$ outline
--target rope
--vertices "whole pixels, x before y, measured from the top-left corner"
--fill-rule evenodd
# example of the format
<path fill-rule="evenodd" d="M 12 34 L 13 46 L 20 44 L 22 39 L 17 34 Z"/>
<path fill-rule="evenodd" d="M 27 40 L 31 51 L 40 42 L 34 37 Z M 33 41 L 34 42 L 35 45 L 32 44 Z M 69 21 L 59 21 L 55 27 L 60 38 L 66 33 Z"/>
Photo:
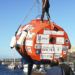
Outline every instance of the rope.
<path fill-rule="evenodd" d="M 36 0 L 37 4 L 37 11 L 39 14 L 41 7 L 40 9 L 40 4 L 41 4 L 39 0 Z"/>
<path fill-rule="evenodd" d="M 27 14 L 24 18 L 20 25 L 22 25 L 23 22 L 28 18 L 30 13 L 32 10 L 34 6 L 34 3 L 31 8 L 29 10 Z"/>
<path fill-rule="evenodd" d="M 33 8 L 36 8 L 37 8 L 36 5 L 36 1 L 39 5 L 40 3 L 40 1 L 38 0 L 34 0 L 34 2 L 32 6 L 29 10 L 27 14 L 24 18 L 20 25 L 22 25 L 22 24 L 29 16 L 29 15 Z M 38 14 L 39 13 L 39 9 L 40 9 L 38 5 Z M 37 10 L 37 9 L 36 9 L 36 10 Z"/>

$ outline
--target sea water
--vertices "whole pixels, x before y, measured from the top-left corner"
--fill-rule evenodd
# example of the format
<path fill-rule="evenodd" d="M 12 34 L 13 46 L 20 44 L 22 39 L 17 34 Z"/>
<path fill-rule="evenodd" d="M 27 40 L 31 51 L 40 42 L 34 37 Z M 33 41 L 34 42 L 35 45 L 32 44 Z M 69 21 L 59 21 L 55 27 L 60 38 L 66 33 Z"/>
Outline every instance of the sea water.
<path fill-rule="evenodd" d="M 4 65 L 0 65 L 0 75 L 25 75 L 25 74 L 22 69 L 17 69 L 13 70 L 6 68 L 8 67 Z"/>

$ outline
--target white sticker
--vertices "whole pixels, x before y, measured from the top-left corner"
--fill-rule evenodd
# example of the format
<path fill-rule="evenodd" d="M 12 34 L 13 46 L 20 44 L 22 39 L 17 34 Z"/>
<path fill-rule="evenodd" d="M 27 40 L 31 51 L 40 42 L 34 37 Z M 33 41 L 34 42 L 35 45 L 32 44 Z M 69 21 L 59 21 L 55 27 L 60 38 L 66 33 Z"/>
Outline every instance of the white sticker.
<path fill-rule="evenodd" d="M 49 35 L 45 35 L 39 34 L 37 36 L 36 42 L 39 43 L 49 43 Z"/>
<path fill-rule="evenodd" d="M 35 49 L 41 49 L 41 44 L 35 44 Z"/>
<path fill-rule="evenodd" d="M 64 35 L 64 31 L 57 31 L 57 35 Z"/>
<path fill-rule="evenodd" d="M 28 32 L 30 30 L 33 30 L 35 28 L 31 25 L 30 24 L 27 28 Z"/>
<path fill-rule="evenodd" d="M 61 57 L 61 54 L 55 53 L 54 56 L 54 58 L 58 58 Z"/>
<path fill-rule="evenodd" d="M 51 33 L 52 32 L 48 29 L 45 29 L 44 32 L 44 34 L 46 34 L 50 35 Z"/>
<path fill-rule="evenodd" d="M 54 49 L 53 45 L 49 44 L 42 44 L 41 52 L 44 53 L 54 53 Z"/>
<path fill-rule="evenodd" d="M 54 35 L 64 35 L 64 31 L 51 31 L 51 34 Z"/>
<path fill-rule="evenodd" d="M 26 30 L 29 26 L 30 25 L 25 25 L 23 28 L 23 30 Z"/>
<path fill-rule="evenodd" d="M 62 53 L 62 45 L 54 45 L 54 48 L 55 52 L 53 53 Z"/>
<path fill-rule="evenodd" d="M 64 44 L 64 37 L 57 37 L 56 40 L 56 44 Z"/>
<path fill-rule="evenodd" d="M 25 29 L 29 31 L 29 30 L 33 30 L 35 28 L 31 25 L 30 24 L 26 25 L 23 29 L 24 31 Z"/>
<path fill-rule="evenodd" d="M 25 45 L 28 46 L 33 46 L 33 41 L 31 40 L 26 40 Z"/>
<path fill-rule="evenodd" d="M 24 41 L 25 37 L 26 39 L 27 33 L 28 32 L 22 31 L 20 38 L 17 40 L 17 44 L 18 44 L 22 45 Z"/>
<path fill-rule="evenodd" d="M 51 59 L 49 60 L 53 59 L 53 54 L 41 54 L 40 57 L 40 59 Z"/>
<path fill-rule="evenodd" d="M 64 31 L 52 31 L 48 29 L 46 29 L 44 30 L 44 34 L 46 34 L 51 35 L 49 34 L 54 35 L 64 35 Z"/>

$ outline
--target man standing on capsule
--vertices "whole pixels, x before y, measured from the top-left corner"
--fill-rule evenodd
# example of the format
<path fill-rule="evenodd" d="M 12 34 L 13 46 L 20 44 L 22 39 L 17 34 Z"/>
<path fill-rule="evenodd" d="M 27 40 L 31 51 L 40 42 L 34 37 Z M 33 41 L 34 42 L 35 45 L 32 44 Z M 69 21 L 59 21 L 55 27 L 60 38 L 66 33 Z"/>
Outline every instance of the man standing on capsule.
<path fill-rule="evenodd" d="M 42 0 L 42 11 L 41 20 L 43 23 L 43 19 L 46 12 L 49 23 L 50 22 L 49 18 L 50 19 L 49 11 L 50 3 L 49 5 L 49 0 Z"/>

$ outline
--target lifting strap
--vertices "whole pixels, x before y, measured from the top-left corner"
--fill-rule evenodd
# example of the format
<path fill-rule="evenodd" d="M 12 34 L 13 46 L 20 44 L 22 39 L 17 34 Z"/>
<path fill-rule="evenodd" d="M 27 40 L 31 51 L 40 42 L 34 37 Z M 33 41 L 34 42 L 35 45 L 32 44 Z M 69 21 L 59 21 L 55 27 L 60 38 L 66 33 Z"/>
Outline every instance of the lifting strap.
<path fill-rule="evenodd" d="M 30 13 L 32 10 L 34 6 L 33 4 L 32 6 L 29 10 L 27 14 L 22 21 L 21 24 L 21 26 L 23 22 L 28 18 Z"/>

